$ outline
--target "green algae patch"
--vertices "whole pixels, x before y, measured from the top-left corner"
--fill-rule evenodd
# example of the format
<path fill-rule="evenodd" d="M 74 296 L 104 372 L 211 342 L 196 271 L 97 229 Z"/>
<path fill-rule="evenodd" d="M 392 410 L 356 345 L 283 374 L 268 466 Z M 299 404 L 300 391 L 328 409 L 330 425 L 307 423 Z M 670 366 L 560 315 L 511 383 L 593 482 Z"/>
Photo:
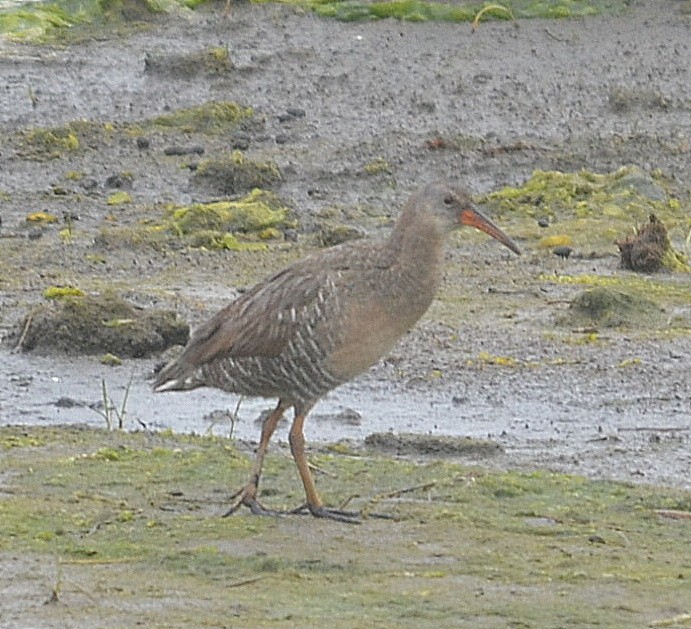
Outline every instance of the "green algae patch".
<path fill-rule="evenodd" d="M 10 39 L 20 41 L 44 41 L 50 33 L 63 29 L 69 29 L 81 20 L 78 14 L 70 12 L 65 6 L 58 3 L 40 3 L 34 4 L 30 3 L 19 6 L 13 6 L 0 9 L 0 34 Z"/>
<path fill-rule="evenodd" d="M 490 19 L 542 18 L 569 18 L 591 16 L 603 13 L 621 12 L 626 10 L 627 4 L 625 0 L 606 1 L 602 0 L 545 0 L 541 1 L 529 0 L 505 0 L 497 3 L 485 2 L 462 2 L 451 4 L 440 2 L 426 2 L 419 0 L 396 0 L 373 2 L 364 2 L 360 0 L 288 0 L 288 4 L 296 4 L 309 7 L 319 15 L 346 21 L 367 20 L 393 18 L 413 22 L 436 21 L 459 22 L 475 22 Z"/>
<path fill-rule="evenodd" d="M 227 201 L 204 204 L 195 204 L 172 210 L 171 217 L 174 227 L 180 234 L 188 234 L 199 229 L 209 229 L 230 232 L 258 232 L 268 227 L 280 226 L 285 223 L 288 215 L 288 209 L 279 205 L 276 210 L 277 202 L 276 197 L 258 189 L 254 189 L 247 197 L 239 201 Z"/>
<path fill-rule="evenodd" d="M 214 193 L 226 195 L 232 195 L 244 193 L 256 188 L 264 188 L 281 179 L 281 173 L 277 165 L 272 162 L 260 162 L 248 158 L 241 151 L 237 150 L 229 154 L 201 161 L 192 177 L 192 182 L 197 186 Z"/>
<path fill-rule="evenodd" d="M 566 626 L 648 626 L 679 614 L 688 599 L 690 567 L 687 550 L 690 531 L 691 494 L 682 490 L 600 481 L 546 472 L 493 471 L 440 460 L 413 461 L 369 452 L 356 456 L 314 450 L 309 457 L 321 472 L 316 479 L 327 504 L 350 501 L 351 508 L 395 516 L 395 520 L 365 519 L 359 527 L 305 516 L 257 517 L 242 510 L 228 518 L 220 517 L 232 503 L 231 494 L 243 485 L 250 470 L 249 453 L 240 453 L 228 439 L 149 433 L 129 433 L 68 427 L 47 428 L 1 427 L 0 444 L 8 443 L 0 458 L 3 492 L 0 498 L 0 554 L 16 589 L 24 578 L 35 584 L 37 571 L 51 567 L 45 580 L 45 595 L 65 604 L 32 606 L 32 625 L 94 617 L 94 599 L 99 600 L 99 621 L 110 626 L 127 626 L 133 608 L 146 610 L 141 617 L 150 626 L 222 626 L 232 612 L 234 624 L 256 627 L 333 626 L 362 627 L 362 609 L 368 609 L 368 623 L 378 627 L 461 626 L 473 627 L 528 626 L 538 629 L 552 628 L 556 617 Z M 301 503 L 302 489 L 290 455 L 286 452 L 268 454 L 263 482 L 265 504 L 278 509 Z"/>
<path fill-rule="evenodd" d="M 0 8 L 0 35 L 12 40 L 39 43 L 51 43 L 65 41 L 77 41 L 91 35 L 108 33 L 112 35 L 114 28 L 130 26 L 131 31 L 136 24 L 150 21 L 155 14 L 179 10 L 186 3 L 173 0 L 51 0 L 46 2 L 24 3 L 20 5 L 10 4 Z"/>
<path fill-rule="evenodd" d="M 153 309 L 138 309 L 112 292 L 97 296 L 76 293 L 58 295 L 53 291 L 49 291 L 50 304 L 40 305 L 32 310 L 24 320 L 17 345 L 24 351 L 57 352 L 72 354 L 99 354 L 110 353 L 117 356 L 142 357 L 159 352 L 172 345 L 184 344 L 189 334 L 189 326 L 172 311 Z"/>
<path fill-rule="evenodd" d="M 253 120 L 254 113 L 251 107 L 244 107 L 232 101 L 209 101 L 198 106 L 176 110 L 168 114 L 143 120 L 137 123 L 127 122 L 100 122 L 78 119 L 56 127 L 41 127 L 25 129 L 14 133 L 10 136 L 18 154 L 24 158 L 36 160 L 49 160 L 58 159 L 97 148 L 102 149 L 116 140 L 122 141 L 140 137 L 146 133 L 172 134 L 189 133 L 199 133 L 209 135 L 229 132 L 239 127 L 248 130 L 262 123 Z M 71 171 L 65 176 L 69 180 L 75 181 L 83 178 L 83 174 Z"/>
<path fill-rule="evenodd" d="M 688 209 L 666 191 L 664 178 L 660 175 L 649 175 L 636 166 L 627 166 L 610 173 L 601 174 L 588 171 L 569 173 L 554 171 L 536 171 L 523 186 L 502 188 L 479 199 L 488 206 L 492 214 L 513 222 L 515 237 L 543 242 L 547 239 L 568 238 L 581 252 L 610 251 L 622 233 L 630 232 L 632 226 L 645 221 L 650 214 L 655 214 L 674 232 L 685 234 L 688 229 Z M 537 219 L 549 219 L 548 228 L 538 228 Z"/>
<path fill-rule="evenodd" d="M 86 151 L 91 147 L 100 145 L 110 140 L 118 129 L 127 125 L 117 125 L 113 123 L 103 123 L 78 119 L 61 126 L 45 128 L 39 127 L 22 130 L 14 134 L 13 139 L 18 154 L 25 158 L 40 161 L 58 159 Z"/>
<path fill-rule="evenodd" d="M 172 113 L 163 115 L 152 119 L 151 124 L 158 127 L 191 133 L 196 133 L 214 134 L 227 131 L 237 126 L 240 122 L 253 116 L 253 110 L 249 107 L 243 107 L 234 102 L 226 101 L 211 101 L 198 106 L 180 109 Z"/>

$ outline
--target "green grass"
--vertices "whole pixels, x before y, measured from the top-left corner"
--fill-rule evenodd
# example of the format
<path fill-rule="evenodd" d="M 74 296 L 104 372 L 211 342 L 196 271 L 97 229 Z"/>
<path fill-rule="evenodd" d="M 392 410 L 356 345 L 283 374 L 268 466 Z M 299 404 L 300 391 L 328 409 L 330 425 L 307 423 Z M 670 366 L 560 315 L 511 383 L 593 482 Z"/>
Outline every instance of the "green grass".
<path fill-rule="evenodd" d="M 231 441 L 215 438 L 117 433 L 73 428 L 1 428 L 0 433 L 0 476 L 3 480 L 0 502 L 0 556 L 35 569 L 36 562 L 54 573 L 59 606 L 34 606 L 27 622 L 40 623 L 42 618 L 87 619 L 102 626 L 122 626 L 130 609 L 143 610 L 138 619 L 148 626 L 221 626 L 231 621 L 238 626 L 275 627 L 362 627 L 364 614 L 372 627 L 623 627 L 665 622 L 687 610 L 691 560 L 687 551 L 691 520 L 666 518 L 659 510 L 691 513 L 691 494 L 680 490 L 624 484 L 544 472 L 496 472 L 439 460 L 420 463 L 372 454 L 345 455 L 324 451 L 310 457 L 327 474 L 317 474 L 319 488 L 327 502 L 335 505 L 355 495 L 350 505 L 396 516 L 394 520 L 367 519 L 359 527 L 307 517 L 261 518 L 242 512 L 228 518 L 218 517 L 229 504 L 229 495 L 245 482 L 250 458 L 237 452 Z M 286 454 L 269 455 L 264 478 L 264 502 L 278 508 L 294 506 L 302 501 L 302 489 L 292 462 Z M 390 492 L 417 487 L 422 488 L 388 498 Z M 50 583 L 44 585 L 46 599 L 51 595 Z"/>

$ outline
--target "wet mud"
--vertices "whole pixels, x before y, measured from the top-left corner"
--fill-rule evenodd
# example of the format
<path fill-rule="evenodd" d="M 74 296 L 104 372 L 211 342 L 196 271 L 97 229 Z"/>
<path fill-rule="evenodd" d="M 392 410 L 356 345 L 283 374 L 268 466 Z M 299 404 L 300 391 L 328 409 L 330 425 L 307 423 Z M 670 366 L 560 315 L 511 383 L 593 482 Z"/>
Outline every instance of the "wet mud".
<path fill-rule="evenodd" d="M 0 148 L 0 334 L 0 421 L 5 424 L 87 423 L 104 426 L 103 382 L 115 407 L 127 396 L 126 427 L 229 434 L 231 422 L 213 411 L 234 409 L 237 400 L 214 391 L 153 396 L 146 381 L 160 357 L 107 366 L 97 357 L 14 352 L 25 319 L 51 286 L 77 286 L 91 295 L 114 289 L 136 307 L 175 310 L 194 327 L 247 285 L 329 241 L 322 234 L 381 236 L 411 191 L 431 179 L 460 180 L 479 195 L 525 182 L 534 170 L 610 172 L 629 164 L 664 177 L 665 187 L 649 194 L 689 207 L 691 80 L 690 17 L 671 1 L 634 3 L 626 14 L 577 20 L 486 22 L 473 33 L 468 24 L 330 21 L 289 7 L 237 3 L 223 19 L 214 7 L 160 19 L 144 32 L 51 48 L 1 41 Z M 328 396 L 314 412 L 333 416 L 354 408 L 361 422 L 313 421 L 307 427 L 308 441 L 362 440 L 376 432 L 489 439 L 502 451 L 481 461 L 490 466 L 563 470 L 594 477 L 688 486 L 691 479 L 690 278 L 681 272 L 645 276 L 620 269 L 615 234 L 599 234 L 597 247 L 561 257 L 542 246 L 520 217 L 497 217 L 525 252 L 513 258 L 488 239 L 466 230 L 450 238 L 443 291 L 422 322 L 373 370 Z M 161 227 L 174 207 L 216 202 L 235 191 L 243 194 L 258 182 L 288 205 L 291 219 L 261 236 L 242 233 L 242 247 L 209 238 L 202 243 L 176 242 Z M 639 325 L 636 318 L 608 326 L 559 322 L 577 295 L 599 282 L 644 293 L 656 301 L 654 325 Z M 211 102 L 233 102 L 253 112 L 239 124 L 170 119 L 178 111 Z M 235 150 L 262 166 L 230 191 L 216 166 L 230 163 Z M 256 417 L 272 402 L 245 400 L 232 430 L 242 440 L 257 439 Z M 682 251 L 689 226 L 681 219 L 669 230 L 672 243 Z M 57 218 L 27 221 L 37 211 Z"/>

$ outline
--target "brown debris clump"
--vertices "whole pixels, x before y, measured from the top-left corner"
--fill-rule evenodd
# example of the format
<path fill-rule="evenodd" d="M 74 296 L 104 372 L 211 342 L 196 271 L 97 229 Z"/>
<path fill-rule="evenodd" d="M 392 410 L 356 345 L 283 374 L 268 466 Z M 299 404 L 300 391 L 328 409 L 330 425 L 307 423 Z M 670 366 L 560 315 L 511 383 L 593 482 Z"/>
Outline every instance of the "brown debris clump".
<path fill-rule="evenodd" d="M 639 272 L 656 272 L 665 266 L 665 259 L 672 249 L 667 230 L 664 225 L 655 215 L 651 213 L 649 222 L 640 228 L 635 235 L 616 241 L 620 251 L 622 269 L 623 268 Z"/>

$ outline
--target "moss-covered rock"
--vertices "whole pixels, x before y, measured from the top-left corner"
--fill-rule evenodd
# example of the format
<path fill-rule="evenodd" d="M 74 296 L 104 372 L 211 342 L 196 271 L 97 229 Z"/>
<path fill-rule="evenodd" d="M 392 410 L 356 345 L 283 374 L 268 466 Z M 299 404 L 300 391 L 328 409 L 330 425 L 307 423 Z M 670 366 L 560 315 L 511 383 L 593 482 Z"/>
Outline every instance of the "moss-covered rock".
<path fill-rule="evenodd" d="M 617 327 L 622 326 L 655 327 L 664 324 L 664 311 L 654 302 L 638 294 L 625 292 L 607 287 L 597 287 L 582 292 L 573 299 L 566 314 L 559 318 L 559 323 L 573 327 Z"/>
<path fill-rule="evenodd" d="M 205 160 L 200 163 L 192 178 L 194 184 L 216 194 L 231 195 L 245 193 L 255 188 L 264 188 L 281 179 L 281 173 L 277 165 L 272 162 L 258 162 L 247 158 L 242 152 L 238 150 L 222 157 Z"/>
<path fill-rule="evenodd" d="M 59 352 L 71 354 L 102 354 L 109 353 L 119 357 L 144 357 L 163 350 L 172 345 L 184 344 L 189 336 L 189 326 L 172 311 L 155 309 L 138 309 L 115 294 L 109 293 L 100 296 L 80 295 L 64 294 L 58 300 L 53 297 L 52 303 L 39 306 L 27 316 L 22 327 L 20 347 L 23 351 Z"/>

